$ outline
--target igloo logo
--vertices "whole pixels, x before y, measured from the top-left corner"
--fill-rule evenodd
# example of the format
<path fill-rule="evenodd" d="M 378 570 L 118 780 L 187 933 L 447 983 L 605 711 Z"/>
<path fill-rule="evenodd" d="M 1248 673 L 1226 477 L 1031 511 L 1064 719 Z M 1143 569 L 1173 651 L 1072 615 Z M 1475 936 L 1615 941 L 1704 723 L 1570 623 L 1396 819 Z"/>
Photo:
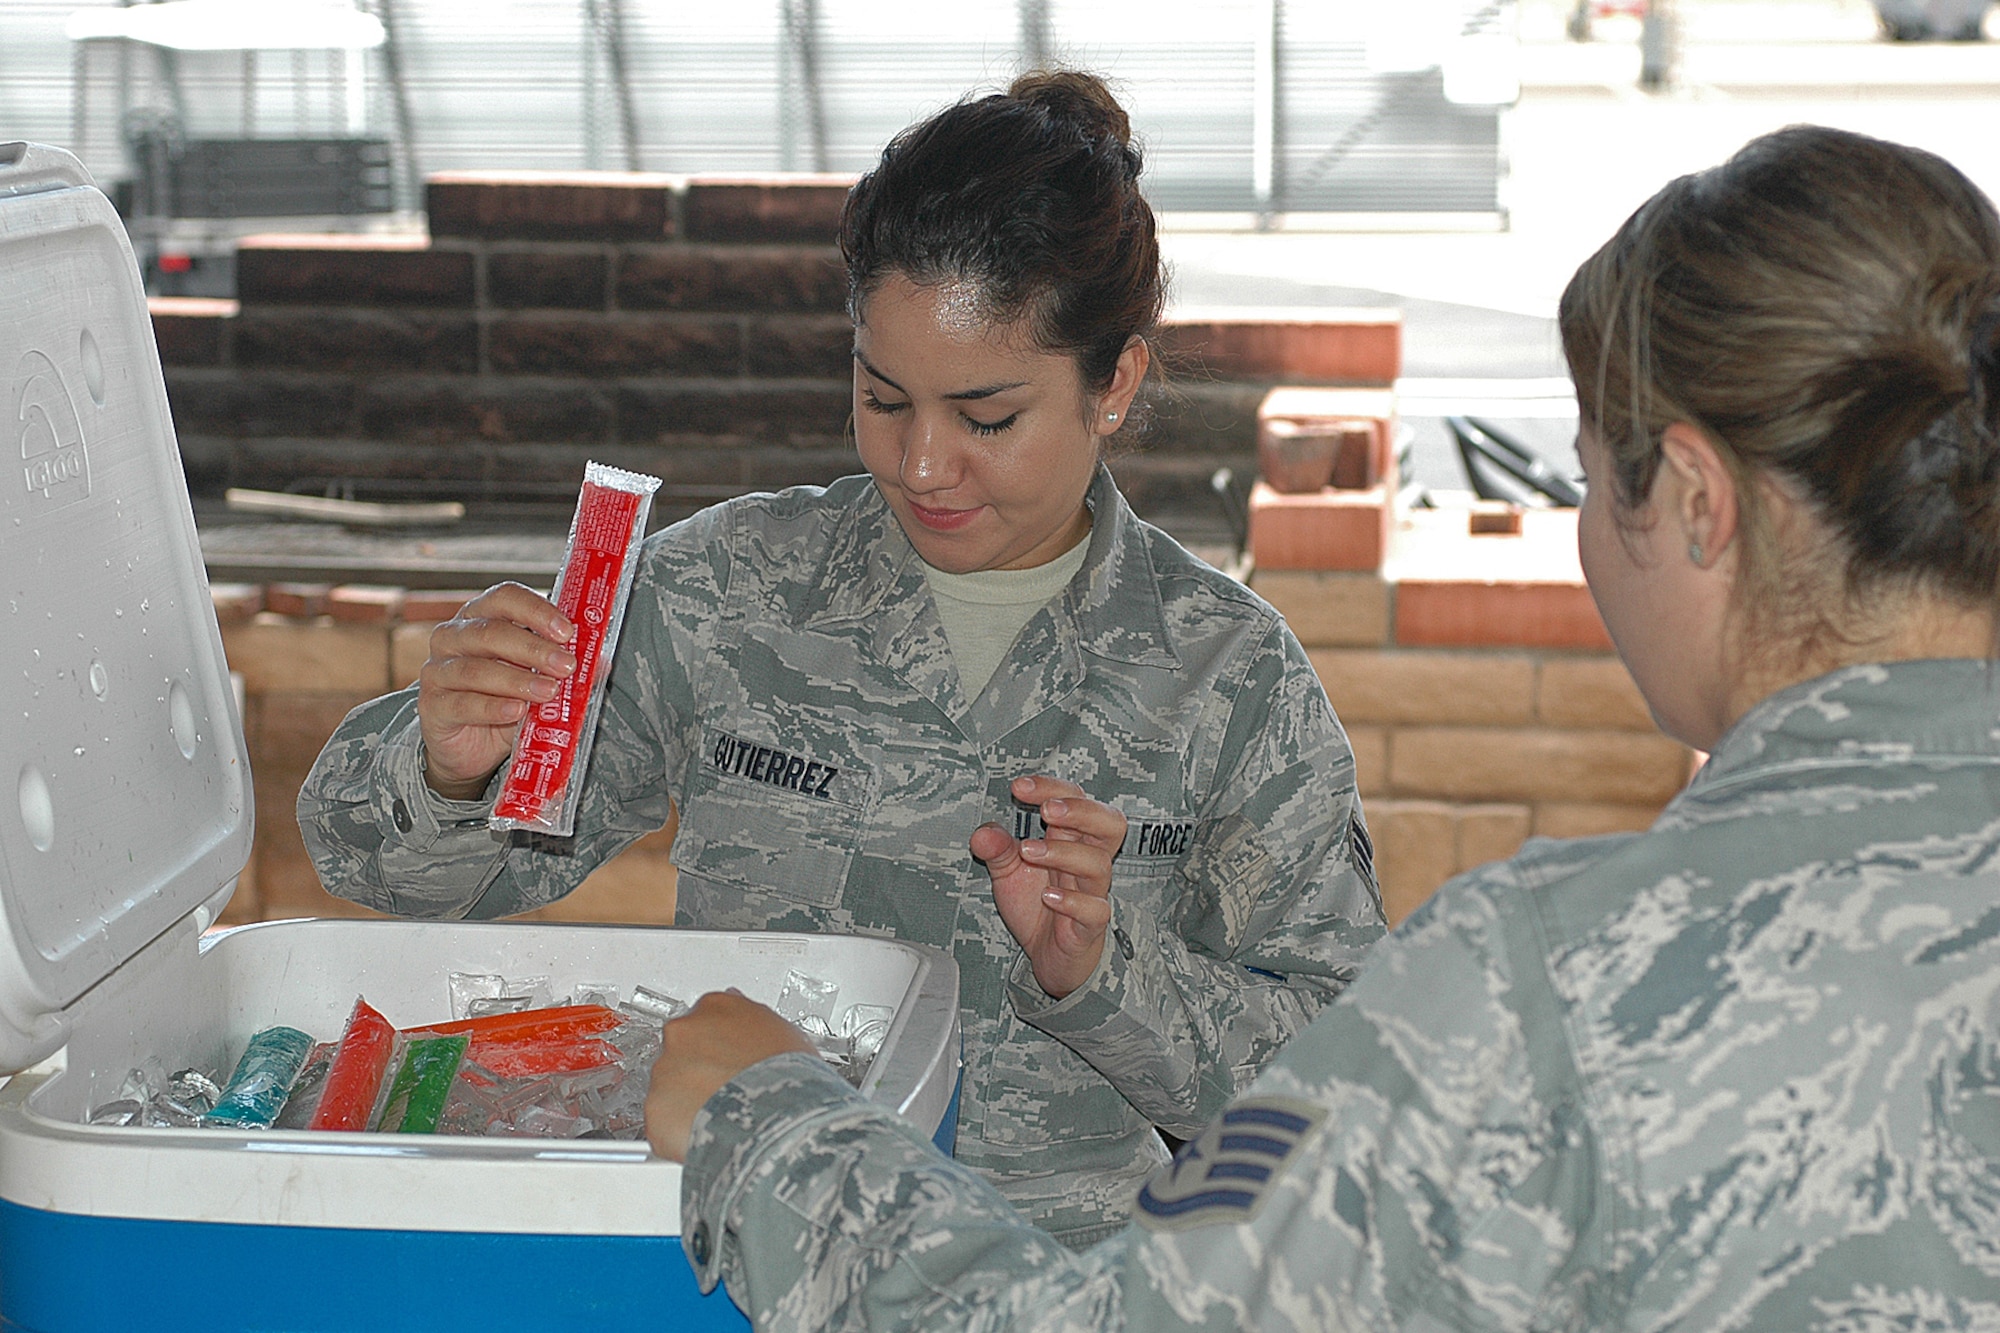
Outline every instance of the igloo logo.
<path fill-rule="evenodd" d="M 19 427 L 23 476 L 31 502 L 57 508 L 89 496 L 91 486 L 89 462 L 79 414 L 58 368 L 45 354 L 32 350 L 24 355 L 16 371 L 16 421 Z"/>

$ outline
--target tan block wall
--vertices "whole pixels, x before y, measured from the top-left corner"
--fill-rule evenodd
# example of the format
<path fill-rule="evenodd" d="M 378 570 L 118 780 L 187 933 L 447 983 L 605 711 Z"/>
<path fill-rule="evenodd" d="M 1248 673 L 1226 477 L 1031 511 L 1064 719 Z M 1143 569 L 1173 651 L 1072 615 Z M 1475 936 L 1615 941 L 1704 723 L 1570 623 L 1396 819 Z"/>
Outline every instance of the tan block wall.
<path fill-rule="evenodd" d="M 254 781 L 256 821 L 251 858 L 222 921 L 228 924 L 292 917 L 371 916 L 375 913 L 325 892 L 307 856 L 294 814 L 298 792 L 316 756 L 344 715 L 361 702 L 412 683 L 426 655 L 431 623 L 351 624 L 329 618 L 295 619 L 262 612 L 247 620 L 233 618 L 219 595 L 225 653 L 231 669 L 244 677 L 246 701 L 244 722 Z M 527 915 L 530 919 L 668 925 L 674 918 L 674 870 L 668 859 L 672 826 L 644 838 L 600 868 L 565 900 Z"/>
<path fill-rule="evenodd" d="M 1395 587 L 1377 575 L 1287 572 L 1257 575 L 1252 585 L 1283 612 L 1305 646 L 1349 735 L 1390 919 L 1398 922 L 1448 877 L 1514 853 L 1528 836 L 1575 837 L 1644 829 L 1688 779 L 1692 752 L 1658 733 L 1634 683 L 1614 655 L 1589 649 L 1399 646 L 1393 639 Z M 319 887 L 292 814 L 298 790 L 316 755 L 348 708 L 414 680 L 427 654 L 432 622 L 292 617 L 254 610 L 267 599 L 217 588 L 227 658 L 246 683 L 246 724 L 259 813 L 253 854 L 226 921 L 363 913 Z M 671 825 L 603 866 L 570 898 L 531 914 L 535 919 L 668 924 L 672 919 Z M 337 589 L 280 605 L 341 604 Z"/>
<path fill-rule="evenodd" d="M 1645 829 L 1689 778 L 1690 750 L 1659 733 L 1631 676 L 1613 653 L 1587 646 L 1529 647 L 1510 644 L 1510 620 L 1497 618 L 1496 642 L 1438 647 L 1398 642 L 1398 585 L 1371 573 L 1257 572 L 1251 585 L 1280 610 L 1301 640 L 1349 734 L 1388 916 L 1398 923 L 1452 875 L 1513 854 L 1528 836 L 1578 837 Z M 1454 591 L 1463 601 L 1476 596 L 1476 585 Z"/>

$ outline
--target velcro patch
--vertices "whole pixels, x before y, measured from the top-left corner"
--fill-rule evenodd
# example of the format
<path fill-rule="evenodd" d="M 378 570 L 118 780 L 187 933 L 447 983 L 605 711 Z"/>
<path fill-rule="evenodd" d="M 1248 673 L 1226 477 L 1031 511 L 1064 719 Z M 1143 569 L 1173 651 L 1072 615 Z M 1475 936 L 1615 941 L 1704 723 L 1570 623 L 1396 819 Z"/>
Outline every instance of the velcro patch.
<path fill-rule="evenodd" d="M 1172 1162 L 1155 1173 L 1137 1195 L 1138 1221 L 1149 1230 L 1163 1233 L 1247 1222 L 1255 1216 L 1292 1155 L 1327 1116 L 1324 1106 L 1283 1097 L 1262 1097 L 1236 1102 L 1196 1138 L 1185 1143 Z"/>

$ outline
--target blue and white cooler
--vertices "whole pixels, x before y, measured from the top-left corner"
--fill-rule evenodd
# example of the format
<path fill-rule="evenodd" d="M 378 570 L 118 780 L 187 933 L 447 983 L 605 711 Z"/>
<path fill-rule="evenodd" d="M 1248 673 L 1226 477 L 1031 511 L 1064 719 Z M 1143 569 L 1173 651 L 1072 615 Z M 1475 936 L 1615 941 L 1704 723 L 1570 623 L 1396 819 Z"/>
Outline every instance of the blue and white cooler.
<path fill-rule="evenodd" d="M 0 1328 L 47 1333 L 157 1326 L 222 1330 L 742 1328 L 726 1296 L 700 1297 L 678 1243 L 680 1170 L 637 1142 L 123 1127 L 88 1123 L 138 1064 L 229 1070 L 253 1032 L 280 1022 L 332 1039 L 359 994 L 404 1027 L 448 1018 L 448 974 L 548 975 L 556 992 L 602 979 L 690 996 L 730 986 L 771 1002 L 794 970 L 839 983 L 839 1005 L 891 1006 L 897 1014 L 861 1090 L 948 1139 L 958 1066 L 957 967 L 938 951 L 879 939 L 520 924 L 299 921 L 208 931 L 250 850 L 251 785 L 139 277 L 120 219 L 75 159 L 57 149 L 0 143 L 0 387 L 20 469 L 0 485 L 0 1075 L 0 1260 Z"/>

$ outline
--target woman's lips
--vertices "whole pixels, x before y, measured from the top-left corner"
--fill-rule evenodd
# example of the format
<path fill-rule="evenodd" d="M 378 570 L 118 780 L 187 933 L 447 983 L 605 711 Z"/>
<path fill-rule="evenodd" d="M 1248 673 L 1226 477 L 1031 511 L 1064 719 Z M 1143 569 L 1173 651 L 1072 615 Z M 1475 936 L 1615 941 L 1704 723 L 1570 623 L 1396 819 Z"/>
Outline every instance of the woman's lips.
<path fill-rule="evenodd" d="M 937 531 L 955 531 L 963 528 L 979 514 L 979 507 L 961 509 L 929 508 L 911 501 L 910 506 L 913 516 L 926 528 Z"/>

